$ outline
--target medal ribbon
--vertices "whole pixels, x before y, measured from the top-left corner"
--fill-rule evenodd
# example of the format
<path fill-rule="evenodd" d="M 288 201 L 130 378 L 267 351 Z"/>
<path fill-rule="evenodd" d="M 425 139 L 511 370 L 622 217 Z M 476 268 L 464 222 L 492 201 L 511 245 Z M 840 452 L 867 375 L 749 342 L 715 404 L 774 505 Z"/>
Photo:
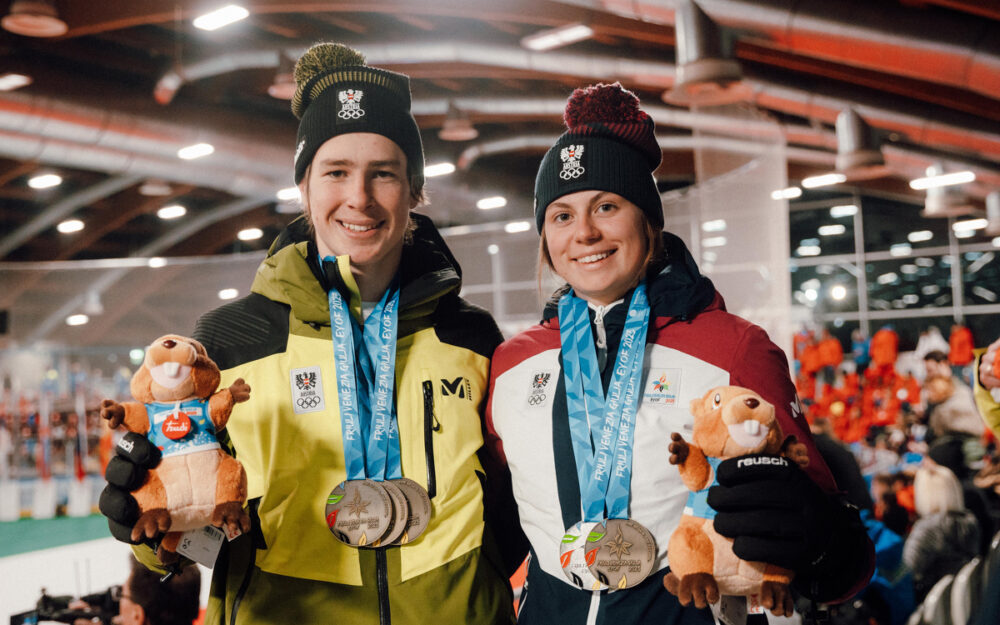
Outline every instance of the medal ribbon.
<path fill-rule="evenodd" d="M 353 320 L 347 303 L 335 287 L 328 292 L 328 299 L 346 468 L 349 481 L 368 478 L 378 481 L 402 477 L 401 460 L 394 396 L 394 385 L 399 292 L 395 279 L 361 327 Z M 336 258 L 328 256 L 320 260 L 337 262 Z"/>
<path fill-rule="evenodd" d="M 587 304 L 571 291 L 560 299 L 558 312 L 570 430 L 578 472 L 584 521 L 603 521 L 606 506 L 609 518 L 627 518 L 629 498 L 634 432 L 650 310 L 644 283 L 634 290 L 606 398 L 603 391 L 590 324 Z"/>

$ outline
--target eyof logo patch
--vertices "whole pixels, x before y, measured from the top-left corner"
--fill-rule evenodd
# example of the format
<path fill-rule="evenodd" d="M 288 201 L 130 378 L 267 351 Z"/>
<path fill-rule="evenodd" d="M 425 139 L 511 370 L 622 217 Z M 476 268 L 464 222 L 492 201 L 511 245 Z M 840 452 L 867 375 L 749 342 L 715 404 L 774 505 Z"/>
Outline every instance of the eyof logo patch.
<path fill-rule="evenodd" d="M 339 91 L 338 98 L 341 104 L 341 109 L 338 113 L 338 117 L 345 120 L 357 120 L 365 115 L 365 111 L 361 106 L 361 102 L 364 96 L 363 90 L 349 89 Z"/>
<path fill-rule="evenodd" d="M 300 414 L 323 411 L 326 407 L 321 374 L 319 365 L 297 369 L 290 370 L 290 384 L 293 407 L 295 414 Z"/>
<path fill-rule="evenodd" d="M 679 395 L 682 369 L 651 369 L 642 399 L 647 403 L 668 406 L 677 405 Z"/>
<path fill-rule="evenodd" d="M 584 152 L 584 145 L 568 145 L 560 150 L 560 158 L 562 162 L 562 169 L 559 174 L 560 179 L 567 181 L 578 178 L 585 173 L 585 169 L 582 164 L 582 159 Z"/>

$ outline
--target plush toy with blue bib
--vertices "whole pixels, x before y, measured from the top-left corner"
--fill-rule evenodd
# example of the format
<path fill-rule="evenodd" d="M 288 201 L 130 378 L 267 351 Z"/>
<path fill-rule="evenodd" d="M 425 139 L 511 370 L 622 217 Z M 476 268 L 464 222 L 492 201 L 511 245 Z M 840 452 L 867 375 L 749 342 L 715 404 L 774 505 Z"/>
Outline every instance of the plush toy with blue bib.
<path fill-rule="evenodd" d="M 183 532 L 212 525 L 222 528 L 231 536 L 250 530 L 249 518 L 243 508 L 247 495 L 247 477 L 243 466 L 221 448 L 217 434 L 227 423 L 235 404 L 249 399 L 250 387 L 241 378 L 228 388 L 217 391 L 221 373 L 199 342 L 182 336 L 165 334 L 147 347 L 143 364 L 131 379 L 132 402 L 102 401 L 101 414 L 113 428 L 123 424 L 128 431 L 146 436 L 161 453 L 160 464 L 148 471 L 141 485 L 131 493 L 139 507 L 139 517 L 131 532 L 131 540 L 151 539 L 166 531 L 160 543 L 160 557 L 175 552 Z"/>

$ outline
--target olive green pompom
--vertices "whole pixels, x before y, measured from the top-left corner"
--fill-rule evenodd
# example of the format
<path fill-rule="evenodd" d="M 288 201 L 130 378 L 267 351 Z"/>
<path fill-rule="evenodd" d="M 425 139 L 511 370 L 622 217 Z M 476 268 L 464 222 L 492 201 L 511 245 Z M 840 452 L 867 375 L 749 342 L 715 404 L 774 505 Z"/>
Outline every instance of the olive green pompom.
<path fill-rule="evenodd" d="M 357 51 L 342 44 L 330 43 L 321 43 L 313 46 L 298 59 L 294 71 L 294 77 L 296 84 L 300 87 L 317 75 L 323 72 L 332 70 L 340 67 L 365 65 L 365 57 Z"/>

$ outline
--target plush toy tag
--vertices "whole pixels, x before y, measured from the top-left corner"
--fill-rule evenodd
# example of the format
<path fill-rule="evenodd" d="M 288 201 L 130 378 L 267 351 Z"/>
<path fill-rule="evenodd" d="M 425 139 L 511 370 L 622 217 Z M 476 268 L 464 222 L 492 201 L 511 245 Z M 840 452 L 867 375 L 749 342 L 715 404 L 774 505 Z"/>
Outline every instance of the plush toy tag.
<path fill-rule="evenodd" d="M 764 608 L 760 602 L 760 598 L 758 594 L 753 594 L 746 597 L 747 611 L 750 614 L 760 614 L 764 613 Z"/>
<path fill-rule="evenodd" d="M 215 563 L 223 541 L 226 537 L 224 532 L 220 529 L 212 526 L 207 526 L 202 528 L 187 531 L 182 534 L 177 550 L 178 553 L 208 568 L 212 568 Z"/>
<path fill-rule="evenodd" d="M 711 611 L 717 622 L 723 625 L 745 625 L 747 621 L 748 605 L 747 597 L 723 595 L 718 603 L 710 604 Z"/>
<path fill-rule="evenodd" d="M 191 421 L 187 414 L 177 409 L 166 418 L 161 426 L 163 434 L 168 438 L 172 440 L 178 440 L 183 438 L 191 431 L 192 427 Z"/>

